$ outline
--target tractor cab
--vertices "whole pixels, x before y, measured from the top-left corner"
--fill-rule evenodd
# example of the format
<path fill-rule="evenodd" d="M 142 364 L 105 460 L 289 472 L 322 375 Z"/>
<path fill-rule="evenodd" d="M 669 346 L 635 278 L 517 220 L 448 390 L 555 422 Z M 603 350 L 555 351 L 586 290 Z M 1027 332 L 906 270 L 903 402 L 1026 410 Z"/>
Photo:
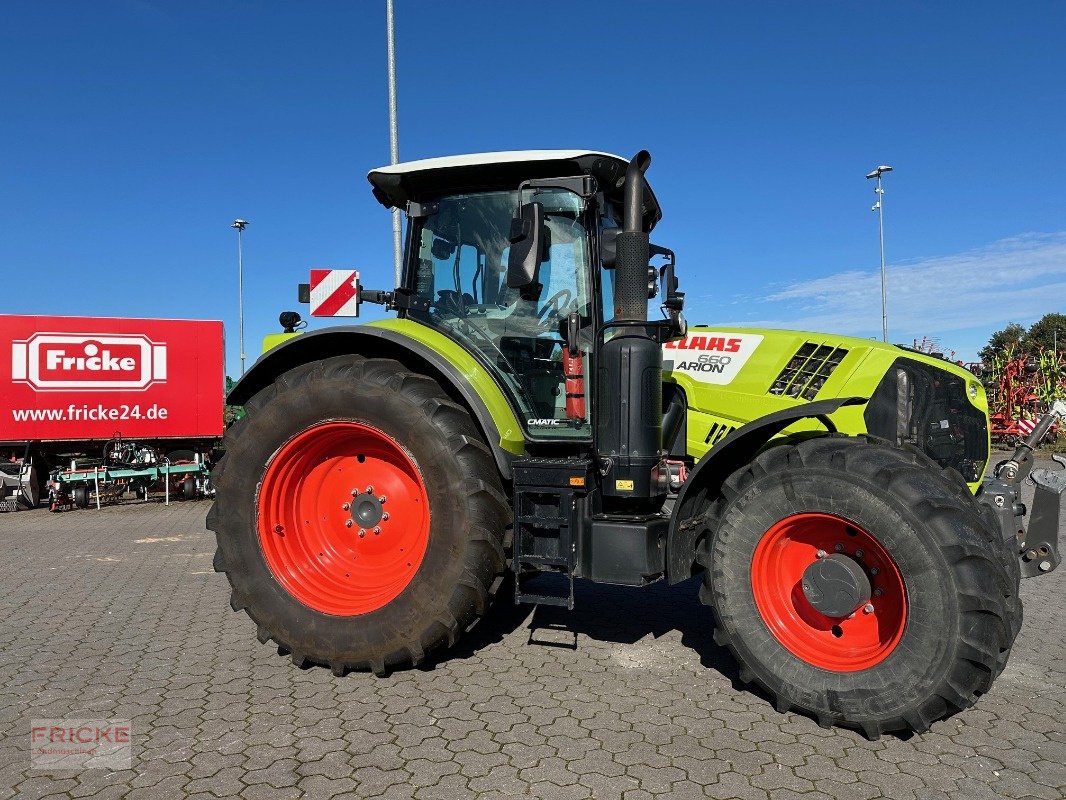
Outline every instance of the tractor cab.
<path fill-rule="evenodd" d="M 583 392 L 602 333 L 615 318 L 612 245 L 623 215 L 626 159 L 601 153 L 581 151 L 529 151 L 494 153 L 417 161 L 374 170 L 368 175 L 376 196 L 386 207 L 404 209 L 409 219 L 402 285 L 396 295 L 401 315 L 437 330 L 473 353 L 504 389 L 531 443 L 592 441 L 593 430 Z M 640 226 L 646 234 L 662 216 L 652 189 L 643 183 Z"/>

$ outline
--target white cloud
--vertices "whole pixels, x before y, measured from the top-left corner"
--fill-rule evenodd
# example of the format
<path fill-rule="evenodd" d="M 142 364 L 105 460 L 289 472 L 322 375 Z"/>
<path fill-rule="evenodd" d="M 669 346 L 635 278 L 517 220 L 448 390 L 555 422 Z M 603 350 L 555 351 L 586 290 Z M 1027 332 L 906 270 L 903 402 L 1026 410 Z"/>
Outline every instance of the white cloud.
<path fill-rule="evenodd" d="M 947 345 L 951 332 L 979 328 L 990 332 L 1011 321 L 1029 322 L 1050 311 L 1060 311 L 1066 294 L 1066 232 L 1047 234 L 1025 234 L 998 241 L 984 247 L 949 256 L 925 258 L 888 266 L 888 316 L 892 341 L 905 341 L 925 335 L 942 336 Z M 736 320 L 737 325 L 821 330 L 860 336 L 879 336 L 881 330 L 880 271 L 851 270 L 776 287 L 768 287 L 761 296 L 747 296 L 743 302 L 757 319 Z"/>

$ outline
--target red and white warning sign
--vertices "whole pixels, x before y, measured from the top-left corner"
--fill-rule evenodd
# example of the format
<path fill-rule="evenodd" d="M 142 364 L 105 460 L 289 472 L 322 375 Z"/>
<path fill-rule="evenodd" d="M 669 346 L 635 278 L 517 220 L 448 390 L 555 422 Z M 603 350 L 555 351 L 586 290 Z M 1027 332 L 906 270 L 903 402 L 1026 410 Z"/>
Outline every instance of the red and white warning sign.
<path fill-rule="evenodd" d="M 311 269 L 310 274 L 310 310 L 313 317 L 359 317 L 359 272 L 354 270 Z"/>

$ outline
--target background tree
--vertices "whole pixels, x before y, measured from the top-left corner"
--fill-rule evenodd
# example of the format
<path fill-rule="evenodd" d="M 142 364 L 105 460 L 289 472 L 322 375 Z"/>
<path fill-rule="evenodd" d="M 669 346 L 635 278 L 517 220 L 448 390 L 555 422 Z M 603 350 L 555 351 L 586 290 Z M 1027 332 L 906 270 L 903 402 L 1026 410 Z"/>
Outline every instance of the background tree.
<path fill-rule="evenodd" d="M 225 404 L 225 398 L 237 383 L 229 376 L 225 375 L 225 391 L 223 396 L 224 410 L 224 425 L 227 427 L 245 415 L 245 410 L 243 406 L 233 406 Z"/>
<path fill-rule="evenodd" d="M 988 344 L 979 352 L 979 356 L 986 365 L 992 363 L 1009 351 L 1017 351 L 1021 346 L 1026 335 L 1026 330 L 1022 325 L 1015 323 L 1010 323 L 1004 329 L 994 332 L 991 336 Z"/>
<path fill-rule="evenodd" d="M 1066 314 L 1052 312 L 1046 314 L 1026 330 L 1021 324 L 1011 323 L 991 335 L 989 342 L 979 353 L 981 360 L 987 365 L 1004 356 L 1012 357 L 1029 356 L 1038 357 L 1042 352 L 1066 354 Z"/>
<path fill-rule="evenodd" d="M 1027 353 L 1036 355 L 1042 351 L 1050 352 L 1055 349 L 1056 331 L 1057 329 L 1057 348 L 1060 353 L 1066 349 L 1066 314 L 1054 313 L 1046 314 L 1029 328 L 1025 335 L 1023 342 Z"/>

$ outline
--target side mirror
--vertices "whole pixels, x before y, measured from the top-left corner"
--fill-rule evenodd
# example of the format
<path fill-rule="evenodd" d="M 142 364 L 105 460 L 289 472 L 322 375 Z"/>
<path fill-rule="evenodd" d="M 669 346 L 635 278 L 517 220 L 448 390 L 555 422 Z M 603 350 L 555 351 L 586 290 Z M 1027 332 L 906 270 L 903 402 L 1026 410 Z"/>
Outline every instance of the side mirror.
<path fill-rule="evenodd" d="M 507 271 L 507 284 L 509 288 L 524 289 L 537 283 L 538 270 L 544 254 L 546 238 L 544 207 L 540 202 L 531 202 L 519 206 L 516 215 L 512 220 L 509 238 L 510 244 Z"/>
<path fill-rule="evenodd" d="M 666 258 L 666 264 L 659 269 L 657 277 L 661 280 L 664 295 L 662 305 L 669 321 L 670 329 L 669 338 L 674 339 L 684 337 L 687 331 L 687 322 L 683 313 L 685 293 L 678 291 L 679 285 L 675 270 L 675 253 L 668 248 L 650 244 L 650 252 L 653 256 L 658 255 Z M 649 279 L 649 292 L 653 285 L 654 278 L 650 274 Z"/>
<path fill-rule="evenodd" d="M 663 304 L 665 308 L 680 311 L 683 307 L 685 294 L 678 291 L 679 284 L 675 270 L 675 254 L 671 249 L 651 243 L 649 247 L 650 256 L 663 256 L 667 261 L 658 271 L 658 278 L 661 279 L 664 297 Z M 654 277 L 649 273 L 649 292 L 654 287 Z"/>

